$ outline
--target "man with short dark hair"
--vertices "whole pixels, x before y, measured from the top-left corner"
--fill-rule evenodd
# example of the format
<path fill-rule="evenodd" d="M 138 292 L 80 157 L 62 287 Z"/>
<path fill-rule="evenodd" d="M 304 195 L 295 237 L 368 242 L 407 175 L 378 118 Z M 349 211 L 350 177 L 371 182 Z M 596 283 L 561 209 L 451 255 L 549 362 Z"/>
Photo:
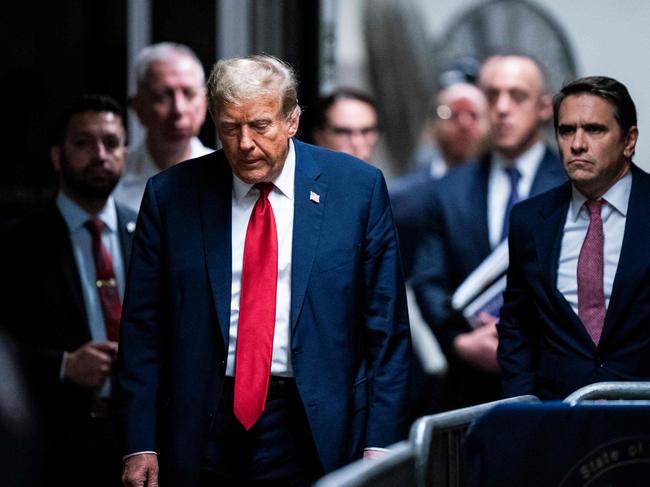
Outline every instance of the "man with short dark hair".
<path fill-rule="evenodd" d="M 487 97 L 491 129 L 492 151 L 475 162 L 462 165 L 439 181 L 423 208 L 424 218 L 430 223 L 416 257 L 412 282 L 422 315 L 432 328 L 448 361 L 449 407 L 454 408 L 502 398 L 497 358 L 496 310 L 481 313 L 472 325 L 462 313 L 452 307 L 451 296 L 464 281 L 506 237 L 509 208 L 517 201 L 549 189 L 564 181 L 566 177 L 558 158 L 542 141 L 543 124 L 552 116 L 551 101 L 546 84 L 543 68 L 531 57 L 521 54 L 499 54 L 488 57 L 481 66 L 479 84 Z"/>
<path fill-rule="evenodd" d="M 56 140 L 51 149 L 52 164 L 59 175 L 60 187 L 56 200 L 41 213 L 28 219 L 7 236 L 10 256 L 0 294 L 8 328 L 15 337 L 24 358 L 26 374 L 43 421 L 45 437 L 44 451 L 46 460 L 43 478 L 51 485 L 100 485 L 113 486 L 119 483 L 120 465 L 113 377 L 115 359 L 117 355 L 121 302 L 132 234 L 135 228 L 135 213 L 116 204 L 111 194 L 123 171 L 126 148 L 121 106 L 109 97 L 91 94 L 75 102 L 60 118 Z"/>
<path fill-rule="evenodd" d="M 650 287 L 648 283 L 650 229 L 650 176 L 632 162 L 638 135 L 635 106 L 625 86 L 613 79 L 599 76 L 578 79 L 564 87 L 554 100 L 554 117 L 557 141 L 569 182 L 517 206 L 512 212 L 510 236 L 510 263 L 505 300 L 498 326 L 499 338 L 498 358 L 504 374 L 503 385 L 507 395 L 535 394 L 543 399 L 560 399 L 583 386 L 599 381 L 646 380 L 650 379 Z"/>
<path fill-rule="evenodd" d="M 289 66 L 272 56 L 261 55 L 218 61 L 208 81 L 210 108 L 224 150 L 184 163 L 152 178 L 147 185 L 136 232 L 128 282 L 120 348 L 120 384 L 125 457 L 124 478 L 125 485 L 157 485 L 159 468 L 162 483 L 169 485 L 311 485 L 316 478 L 355 459 L 374 455 L 405 436 L 410 342 L 404 287 L 395 232 L 386 187 L 381 171 L 353 157 L 305 144 L 295 139 L 300 115 L 295 74 Z"/>
<path fill-rule="evenodd" d="M 315 108 L 315 118 L 312 136 L 317 145 L 333 150 L 347 153 L 367 162 L 371 160 L 378 141 L 379 132 L 377 111 L 375 102 L 370 95 L 358 89 L 342 87 L 335 90 L 326 96 L 320 98 Z"/>

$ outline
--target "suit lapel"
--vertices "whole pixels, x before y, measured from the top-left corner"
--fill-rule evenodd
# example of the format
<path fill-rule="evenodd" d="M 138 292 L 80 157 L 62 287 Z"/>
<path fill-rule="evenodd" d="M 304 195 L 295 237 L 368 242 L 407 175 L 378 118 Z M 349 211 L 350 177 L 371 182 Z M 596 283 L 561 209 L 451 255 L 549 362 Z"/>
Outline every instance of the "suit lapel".
<path fill-rule="evenodd" d="M 547 147 L 543 158 L 536 173 L 530 192 L 530 196 L 534 196 L 561 184 L 567 180 L 566 172 L 557 157 Z"/>
<path fill-rule="evenodd" d="M 634 296 L 637 288 L 648 270 L 648 250 L 650 246 L 650 206 L 647 199 L 650 192 L 650 177 L 633 165 L 632 170 L 632 184 L 629 201 L 623 241 L 611 296 L 606 316 L 602 337 L 604 338 L 612 327 L 620 326 L 619 319 Z"/>
<path fill-rule="evenodd" d="M 534 235 L 538 258 L 538 262 L 544 278 L 544 284 L 551 302 L 557 303 L 559 310 L 565 317 L 567 322 L 571 322 L 586 334 L 584 328 L 568 302 L 557 288 L 557 276 L 563 231 L 571 196 L 571 184 L 566 181 L 554 194 L 554 199 L 540 209 L 541 223 Z"/>
<path fill-rule="evenodd" d="M 485 258 L 490 252 L 491 247 L 490 243 L 488 221 L 488 186 L 491 163 L 491 159 L 488 154 L 485 158 L 480 161 L 477 170 L 475 180 L 471 186 L 470 194 L 463 204 L 473 206 L 470 213 L 477 223 L 474 227 L 477 231 L 476 237 L 479 243 L 479 248 L 484 249 L 484 255 L 481 255 L 481 259 Z"/>
<path fill-rule="evenodd" d="M 308 146 L 294 139 L 296 158 L 293 235 L 292 248 L 291 310 L 291 318 L 292 336 L 304 299 L 310 274 L 316 253 L 317 244 L 320 236 L 320 230 L 323 214 L 328 204 L 327 195 L 328 188 L 326 184 L 318 181 L 321 172 L 318 165 L 311 155 L 311 151 Z"/>
<path fill-rule="evenodd" d="M 202 230 L 206 265 L 215 305 L 224 343 L 227 349 L 229 334 L 232 272 L 231 227 L 232 173 L 223 153 L 219 151 L 215 156 L 207 159 L 204 165 L 205 177 L 199 192 Z"/>
<path fill-rule="evenodd" d="M 51 214 L 46 216 L 45 221 L 52 226 L 51 230 L 53 251 L 53 257 L 58 261 L 65 285 L 69 288 L 74 304 L 76 310 L 81 319 L 80 322 L 86 324 L 85 331 L 89 333 L 88 321 L 79 274 L 76 261 L 74 257 L 73 250 L 68 227 L 63 217 L 55 206 Z"/>
<path fill-rule="evenodd" d="M 118 220 L 118 231 L 120 244 L 124 261 L 124 270 L 127 271 L 131 253 L 133 236 L 136 224 L 131 214 L 118 205 L 116 205 L 117 216 Z"/>

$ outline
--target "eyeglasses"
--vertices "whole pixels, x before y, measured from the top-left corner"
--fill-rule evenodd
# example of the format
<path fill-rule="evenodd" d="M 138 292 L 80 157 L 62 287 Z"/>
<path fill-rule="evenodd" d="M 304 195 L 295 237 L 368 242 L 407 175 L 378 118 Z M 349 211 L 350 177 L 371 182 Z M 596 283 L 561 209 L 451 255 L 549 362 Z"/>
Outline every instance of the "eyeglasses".
<path fill-rule="evenodd" d="M 444 105 L 439 105 L 436 109 L 436 114 L 439 119 L 444 120 L 450 120 L 454 122 L 464 121 L 465 122 L 474 123 L 478 121 L 480 117 L 479 113 L 472 110 L 465 109 L 455 110 L 448 106 L 449 105 Z"/>
<path fill-rule="evenodd" d="M 327 129 L 332 132 L 335 137 L 351 139 L 355 136 L 360 136 L 365 139 L 377 136 L 379 130 L 377 126 L 367 127 L 356 129 L 346 127 L 328 126 Z"/>

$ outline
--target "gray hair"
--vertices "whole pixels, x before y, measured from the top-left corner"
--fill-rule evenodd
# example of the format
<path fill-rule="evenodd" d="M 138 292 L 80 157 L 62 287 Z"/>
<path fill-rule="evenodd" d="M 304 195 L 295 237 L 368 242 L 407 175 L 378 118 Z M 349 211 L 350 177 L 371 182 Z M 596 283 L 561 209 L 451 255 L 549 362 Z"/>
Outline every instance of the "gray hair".
<path fill-rule="evenodd" d="M 214 116 L 217 110 L 225 104 L 238 104 L 262 96 L 278 97 L 280 101 L 281 111 L 284 117 L 290 118 L 296 111 L 300 112 L 297 95 L 298 84 L 295 73 L 291 66 L 270 55 L 253 55 L 243 58 L 236 58 L 221 60 L 215 64 L 208 79 L 207 87 L 210 110 Z"/>
<path fill-rule="evenodd" d="M 175 57 L 184 57 L 192 60 L 196 65 L 200 85 L 203 85 L 205 81 L 205 73 L 201 61 L 193 50 L 189 47 L 185 45 L 171 42 L 162 42 L 147 46 L 140 51 L 137 56 L 134 63 L 134 69 L 138 93 L 147 85 L 147 76 L 151 65 L 156 62 L 167 62 Z"/>

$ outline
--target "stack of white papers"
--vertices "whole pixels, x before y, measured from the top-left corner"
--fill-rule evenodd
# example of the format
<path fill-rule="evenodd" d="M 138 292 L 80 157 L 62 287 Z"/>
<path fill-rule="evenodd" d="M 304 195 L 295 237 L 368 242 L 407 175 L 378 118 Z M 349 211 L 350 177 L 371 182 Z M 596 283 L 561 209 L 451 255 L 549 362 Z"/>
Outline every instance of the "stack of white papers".
<path fill-rule="evenodd" d="M 502 303 L 502 294 L 506 286 L 506 274 L 509 262 L 508 245 L 506 240 L 495 248 L 492 252 L 463 282 L 453 294 L 451 303 L 454 309 L 462 312 L 464 317 L 474 326 L 478 326 L 477 316 L 483 311 L 497 317 Z"/>

